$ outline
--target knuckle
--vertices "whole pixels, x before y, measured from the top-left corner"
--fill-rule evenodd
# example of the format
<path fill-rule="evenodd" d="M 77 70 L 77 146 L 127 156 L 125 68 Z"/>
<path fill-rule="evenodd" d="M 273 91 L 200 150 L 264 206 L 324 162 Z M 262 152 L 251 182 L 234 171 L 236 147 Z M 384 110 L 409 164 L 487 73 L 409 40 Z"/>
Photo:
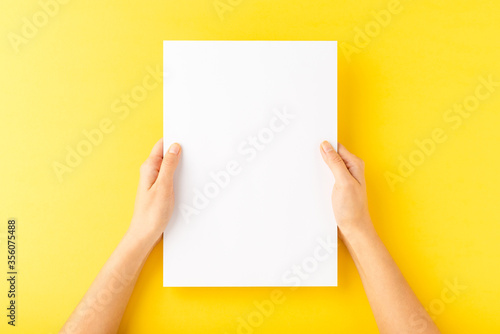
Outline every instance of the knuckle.
<path fill-rule="evenodd" d="M 347 178 L 349 179 L 344 180 L 341 182 L 339 182 L 338 187 L 343 190 L 347 190 L 355 188 L 357 184 L 355 180 L 351 178 Z"/>
<path fill-rule="evenodd" d="M 358 186 L 359 185 L 357 181 L 352 177 L 347 181 L 347 187 L 352 188 L 354 188 Z"/>
<path fill-rule="evenodd" d="M 332 153 L 332 154 L 329 155 L 329 161 L 334 164 L 343 163 L 343 159 L 337 154 Z"/>
<path fill-rule="evenodd" d="M 175 166 L 176 162 L 176 159 L 171 157 L 165 157 L 162 162 L 164 166 L 168 167 L 172 167 Z"/>
<path fill-rule="evenodd" d="M 151 164 L 155 166 L 159 166 L 161 164 L 162 160 L 162 158 L 161 157 L 153 156 L 154 157 L 149 157 L 148 160 Z"/>
<path fill-rule="evenodd" d="M 170 182 L 168 183 L 163 185 L 158 189 L 161 194 L 162 197 L 166 199 L 172 199 L 174 196 L 174 190 L 173 186 Z"/>
<path fill-rule="evenodd" d="M 141 174 L 143 174 L 149 171 L 150 170 L 150 166 L 148 162 L 149 161 L 146 161 L 141 165 L 139 170 Z"/>

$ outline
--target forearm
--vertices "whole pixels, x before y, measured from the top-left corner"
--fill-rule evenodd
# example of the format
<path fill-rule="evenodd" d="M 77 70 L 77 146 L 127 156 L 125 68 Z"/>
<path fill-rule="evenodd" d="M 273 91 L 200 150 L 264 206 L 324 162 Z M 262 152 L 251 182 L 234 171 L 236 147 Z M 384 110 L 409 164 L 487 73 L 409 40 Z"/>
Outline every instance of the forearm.
<path fill-rule="evenodd" d="M 371 307 L 378 326 L 381 333 L 439 333 L 437 328 L 409 286 L 393 259 L 370 223 L 365 225 L 370 227 L 352 235 L 344 240 L 358 270 Z M 425 329 L 420 326 L 416 327 L 411 320 L 416 318 L 425 319 L 427 325 Z"/>
<path fill-rule="evenodd" d="M 60 333 L 64 334 L 83 333 L 113 333 L 117 332 L 120 322 L 142 267 L 152 249 L 162 234 L 172 214 L 174 205 L 173 176 L 180 157 L 181 149 L 180 144 L 173 143 L 165 154 L 163 154 L 163 140 L 161 139 L 154 146 L 149 157 L 141 167 L 141 173 L 132 221 L 129 229 L 98 275 L 87 292 L 62 329 Z"/>
<path fill-rule="evenodd" d="M 128 232 L 121 241 L 104 266 L 81 301 L 68 320 L 60 332 L 66 334 L 81 333 L 116 333 L 127 304 L 143 265 L 154 244 L 151 240 L 137 238 Z"/>

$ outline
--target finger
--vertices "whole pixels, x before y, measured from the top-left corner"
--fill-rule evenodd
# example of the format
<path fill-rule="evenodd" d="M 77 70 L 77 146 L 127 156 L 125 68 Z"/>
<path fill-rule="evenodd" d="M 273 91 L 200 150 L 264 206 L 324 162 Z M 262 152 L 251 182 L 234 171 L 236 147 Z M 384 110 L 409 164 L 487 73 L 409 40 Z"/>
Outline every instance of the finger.
<path fill-rule="evenodd" d="M 166 184 L 171 186 L 173 183 L 173 177 L 180 158 L 181 150 L 181 146 L 177 143 L 173 143 L 165 153 L 163 159 L 160 169 L 158 180 L 161 184 Z"/>
<path fill-rule="evenodd" d="M 163 157 L 162 150 L 163 152 L 163 139 L 160 139 L 154 146 L 149 156 L 146 160 L 142 165 L 140 169 L 140 175 L 141 173 L 140 182 L 140 186 L 144 188 L 149 189 L 153 185 L 157 178 L 159 173 Z"/>
<path fill-rule="evenodd" d="M 352 177 L 342 159 L 338 153 L 337 153 L 333 147 L 328 141 L 324 141 L 321 145 L 321 150 L 322 156 L 324 160 L 332 172 L 334 176 L 336 182 L 344 182 L 348 181 Z"/>
<path fill-rule="evenodd" d="M 339 143 L 339 156 L 343 159 L 346 166 L 349 171 L 354 178 L 361 184 L 365 185 L 364 168 L 364 164 L 363 160 L 347 150 L 343 145 Z"/>
<path fill-rule="evenodd" d="M 157 157 L 161 159 L 163 158 L 163 138 L 161 138 L 154 146 L 150 154 L 150 157 Z"/>

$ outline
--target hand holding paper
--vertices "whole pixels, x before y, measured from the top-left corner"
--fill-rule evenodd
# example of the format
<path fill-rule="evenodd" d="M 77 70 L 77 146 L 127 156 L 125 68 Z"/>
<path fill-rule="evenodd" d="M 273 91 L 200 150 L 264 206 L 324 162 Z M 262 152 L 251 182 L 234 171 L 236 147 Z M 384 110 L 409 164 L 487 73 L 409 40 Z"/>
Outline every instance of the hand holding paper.
<path fill-rule="evenodd" d="M 367 230 L 373 227 L 369 216 L 366 189 L 366 184 L 364 174 L 364 162 L 359 158 L 347 150 L 344 146 L 339 143 L 339 149 L 337 153 L 329 142 L 325 141 L 321 145 L 320 151 L 324 160 L 332 172 L 335 178 L 335 182 L 332 193 L 332 204 L 334 213 L 339 229 L 341 238 L 345 239 L 354 233 L 361 230 Z"/>
<path fill-rule="evenodd" d="M 168 148 L 163 157 L 163 139 L 160 139 L 153 148 L 150 155 L 140 168 L 140 177 L 133 217 L 129 229 L 129 233 L 143 241 L 144 243 L 153 245 L 158 242 L 172 215 L 174 208 L 174 190 L 173 181 L 174 173 L 180 160 L 181 148 L 179 144 L 175 143 Z"/>

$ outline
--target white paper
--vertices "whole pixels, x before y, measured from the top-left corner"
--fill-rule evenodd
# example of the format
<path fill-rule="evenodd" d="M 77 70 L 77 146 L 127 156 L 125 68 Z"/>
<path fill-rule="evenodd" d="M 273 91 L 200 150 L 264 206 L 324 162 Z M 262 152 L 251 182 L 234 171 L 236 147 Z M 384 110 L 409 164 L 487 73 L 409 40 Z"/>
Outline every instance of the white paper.
<path fill-rule="evenodd" d="M 164 133 L 165 151 L 172 142 L 179 142 L 183 149 L 175 180 L 176 208 L 164 234 L 164 286 L 176 287 L 295 286 L 337 286 L 337 228 L 331 206 L 331 192 L 334 179 L 321 157 L 319 146 L 324 139 L 335 145 L 337 140 L 337 43 L 333 41 L 164 41 Z"/>

